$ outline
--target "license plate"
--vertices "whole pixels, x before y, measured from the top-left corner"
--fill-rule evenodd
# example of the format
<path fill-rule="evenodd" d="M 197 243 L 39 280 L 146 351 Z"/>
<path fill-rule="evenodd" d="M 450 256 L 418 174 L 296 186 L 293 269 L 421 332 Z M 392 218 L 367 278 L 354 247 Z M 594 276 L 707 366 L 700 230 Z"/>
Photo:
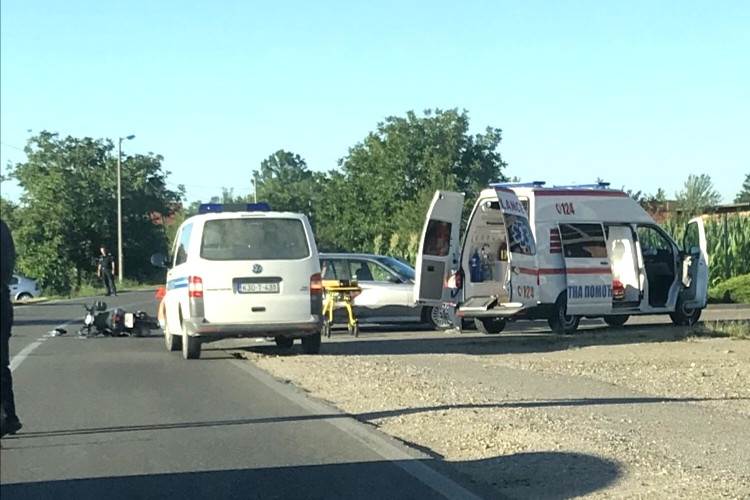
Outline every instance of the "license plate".
<path fill-rule="evenodd" d="M 240 283 L 239 288 L 239 293 L 279 293 L 279 283 Z"/>

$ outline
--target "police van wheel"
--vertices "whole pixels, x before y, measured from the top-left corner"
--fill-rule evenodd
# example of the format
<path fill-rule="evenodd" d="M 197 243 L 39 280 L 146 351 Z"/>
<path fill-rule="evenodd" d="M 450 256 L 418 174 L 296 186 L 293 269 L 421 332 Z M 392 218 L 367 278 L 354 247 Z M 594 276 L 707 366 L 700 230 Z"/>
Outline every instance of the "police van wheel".
<path fill-rule="evenodd" d="M 321 333 L 319 332 L 312 335 L 302 337 L 301 341 L 302 345 L 302 352 L 305 354 L 318 354 L 320 350 L 321 342 Z"/>
<path fill-rule="evenodd" d="M 554 311 L 554 315 L 548 319 L 549 326 L 553 332 L 559 335 L 569 335 L 575 333 L 579 325 L 580 320 L 580 316 L 567 315 L 567 297 L 562 293 L 555 304 Z"/>
<path fill-rule="evenodd" d="M 189 336 L 187 331 L 187 327 L 183 322 L 182 347 L 182 352 L 183 358 L 187 360 L 194 359 L 199 359 L 201 352 L 201 342 L 198 338 Z"/>
<path fill-rule="evenodd" d="M 164 334 L 164 339 L 167 350 L 171 352 L 177 351 L 181 349 L 182 340 L 180 336 L 176 336 L 169 332 L 168 326 L 165 325 Z"/>
<path fill-rule="evenodd" d="M 603 319 L 606 324 L 613 327 L 620 327 L 624 325 L 627 321 L 629 319 L 629 315 L 614 315 L 610 316 L 604 316 Z"/>
<path fill-rule="evenodd" d="M 293 347 L 294 339 L 290 337 L 281 336 L 277 336 L 274 338 L 276 345 L 280 348 L 285 349 L 289 349 Z"/>
<path fill-rule="evenodd" d="M 475 318 L 474 321 L 476 327 L 481 333 L 488 334 L 497 334 L 501 333 L 504 329 L 506 325 L 506 321 L 504 319 L 496 318 Z"/>
<path fill-rule="evenodd" d="M 675 325 L 680 326 L 691 326 L 697 323 L 702 313 L 702 309 L 686 307 L 682 301 L 678 300 L 676 310 L 670 314 L 670 318 Z"/>

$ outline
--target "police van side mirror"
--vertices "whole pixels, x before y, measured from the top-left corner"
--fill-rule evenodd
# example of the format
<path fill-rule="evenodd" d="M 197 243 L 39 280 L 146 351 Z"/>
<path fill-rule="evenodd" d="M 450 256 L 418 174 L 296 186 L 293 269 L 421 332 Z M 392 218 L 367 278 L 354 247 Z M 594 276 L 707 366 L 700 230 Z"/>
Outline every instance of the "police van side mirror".
<path fill-rule="evenodd" d="M 165 255 L 160 253 L 156 253 L 151 256 L 150 261 L 153 266 L 158 267 L 168 267 L 169 261 Z"/>

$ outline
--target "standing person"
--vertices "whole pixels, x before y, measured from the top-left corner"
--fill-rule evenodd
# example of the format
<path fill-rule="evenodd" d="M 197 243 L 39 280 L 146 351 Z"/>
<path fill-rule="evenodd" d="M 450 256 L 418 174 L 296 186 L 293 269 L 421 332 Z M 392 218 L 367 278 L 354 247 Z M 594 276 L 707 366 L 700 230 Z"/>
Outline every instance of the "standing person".
<path fill-rule="evenodd" d="M 103 278 L 107 291 L 106 295 L 108 296 L 113 294 L 117 296 L 114 277 L 115 267 L 114 259 L 110 253 L 108 253 L 106 248 L 103 244 L 100 248 L 100 255 L 97 261 L 97 276 Z"/>
<path fill-rule="evenodd" d="M 0 219 L 0 248 L 1 252 L 0 259 L 1 286 L 0 295 L 0 335 L 1 339 L 0 346 L 1 363 L 0 370 L 0 437 L 9 434 L 14 434 L 23 427 L 16 413 L 13 389 L 12 374 L 10 370 L 10 360 L 9 343 L 13 321 L 13 307 L 9 287 L 15 265 L 15 246 L 9 229 L 5 222 Z"/>

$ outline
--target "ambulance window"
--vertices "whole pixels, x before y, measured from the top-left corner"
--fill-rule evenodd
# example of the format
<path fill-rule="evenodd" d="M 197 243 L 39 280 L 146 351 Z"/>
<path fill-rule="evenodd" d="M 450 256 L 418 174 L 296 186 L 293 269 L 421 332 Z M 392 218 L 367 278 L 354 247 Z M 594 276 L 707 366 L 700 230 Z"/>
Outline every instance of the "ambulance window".
<path fill-rule="evenodd" d="M 527 215 L 529 215 L 530 212 L 528 211 L 530 210 L 529 199 L 525 197 L 520 197 L 519 200 L 521 204 L 522 204 Z"/>
<path fill-rule="evenodd" d="M 423 253 L 426 255 L 442 257 L 447 255 L 449 251 L 451 230 L 452 224 L 446 221 L 430 220 L 426 232 Z"/>
<path fill-rule="evenodd" d="M 560 224 L 560 230 L 563 247 L 564 256 L 567 258 L 607 258 L 607 253 L 606 242 L 601 224 Z"/>

